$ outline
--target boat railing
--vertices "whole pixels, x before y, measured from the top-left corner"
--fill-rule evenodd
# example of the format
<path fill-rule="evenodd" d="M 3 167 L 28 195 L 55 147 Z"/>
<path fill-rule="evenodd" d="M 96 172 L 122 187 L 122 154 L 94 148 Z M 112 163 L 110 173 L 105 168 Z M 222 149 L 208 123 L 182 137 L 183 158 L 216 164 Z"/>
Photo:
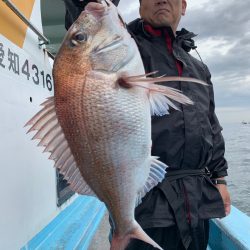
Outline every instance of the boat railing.
<path fill-rule="evenodd" d="M 10 0 L 1 0 L 21 19 L 21 20 L 38 36 L 39 40 L 39 45 L 42 46 L 44 44 L 49 44 L 50 42 L 48 38 L 47 38 L 33 25 L 22 13 Z"/>

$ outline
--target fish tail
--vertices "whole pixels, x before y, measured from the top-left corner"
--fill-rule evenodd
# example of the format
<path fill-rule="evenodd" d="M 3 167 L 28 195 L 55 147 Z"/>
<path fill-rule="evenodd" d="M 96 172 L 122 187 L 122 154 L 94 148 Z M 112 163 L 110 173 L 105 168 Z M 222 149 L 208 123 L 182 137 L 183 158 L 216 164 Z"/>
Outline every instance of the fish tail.
<path fill-rule="evenodd" d="M 111 242 L 111 246 L 110 250 L 125 250 L 125 249 L 128 245 L 131 239 L 137 239 L 145 242 L 151 245 L 155 248 L 161 250 L 163 250 L 155 241 L 148 236 L 142 228 L 141 228 L 138 223 L 138 226 L 130 231 L 126 236 L 122 237 L 116 236 L 114 233 L 114 235 Z"/>

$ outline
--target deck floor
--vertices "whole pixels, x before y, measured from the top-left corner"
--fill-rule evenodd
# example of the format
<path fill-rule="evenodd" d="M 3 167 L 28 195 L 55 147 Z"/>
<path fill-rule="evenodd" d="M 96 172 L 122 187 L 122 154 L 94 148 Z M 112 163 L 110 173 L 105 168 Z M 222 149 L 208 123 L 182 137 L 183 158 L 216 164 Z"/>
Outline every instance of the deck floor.
<path fill-rule="evenodd" d="M 105 214 L 100 224 L 100 225 L 95 234 L 88 249 L 89 250 L 108 250 L 110 249 L 110 245 L 108 239 L 108 238 L 110 227 L 108 220 L 108 213 L 105 213 Z"/>
<path fill-rule="evenodd" d="M 110 228 L 108 220 L 108 213 L 106 212 L 104 217 L 101 222 L 100 225 L 95 234 L 88 249 L 89 250 L 108 250 L 110 249 L 110 245 L 108 240 L 108 236 Z M 211 250 L 212 249 L 208 246 L 207 250 Z"/>

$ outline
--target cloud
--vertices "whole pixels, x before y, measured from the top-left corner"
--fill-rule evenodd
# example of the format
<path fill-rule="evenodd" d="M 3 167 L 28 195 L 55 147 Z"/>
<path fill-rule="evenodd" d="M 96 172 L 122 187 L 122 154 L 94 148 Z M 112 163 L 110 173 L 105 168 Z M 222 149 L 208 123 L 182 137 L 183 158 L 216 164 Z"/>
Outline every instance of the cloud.
<path fill-rule="evenodd" d="M 125 21 L 128 23 L 136 18 L 140 17 L 139 16 L 139 0 L 138 1 L 134 0 L 121 0 L 119 4 L 118 8 L 122 15 Z"/>
<path fill-rule="evenodd" d="M 250 23 L 249 14 L 250 14 L 249 3 L 248 1 L 242 0 L 237 1 L 237 5 L 234 1 L 226 0 L 220 0 L 216 1 L 210 2 L 205 2 L 198 8 L 188 10 L 186 15 L 183 19 L 183 24 L 195 32 L 199 34 L 200 39 L 208 37 L 222 37 L 228 40 L 232 40 L 235 35 L 239 34 L 243 35 L 248 29 Z"/>
<path fill-rule="evenodd" d="M 219 106 L 247 106 L 250 108 L 250 57 L 247 55 L 250 55 L 250 14 L 249 3 L 244 0 L 238 1 L 236 5 L 234 1 L 220 0 L 212 3 L 205 1 L 197 8 L 192 8 L 187 12 L 187 16 L 183 18 L 181 25 L 194 32 L 200 34 L 197 38 L 198 49 L 204 61 L 209 67 L 215 87 L 215 91 L 216 101 Z"/>
<path fill-rule="evenodd" d="M 200 54 L 203 60 L 208 66 L 212 75 L 212 80 L 215 87 L 215 92 L 216 102 L 218 106 L 239 106 L 250 107 L 250 18 L 250 14 L 249 1 L 243 0 L 238 0 L 237 3 L 232 0 L 219 0 L 215 1 L 205 0 L 187 0 L 188 6 L 186 14 L 182 19 L 179 28 L 183 27 L 199 35 L 195 39 Z M 139 16 L 138 11 L 139 5 L 137 1 L 133 0 L 121 1 L 119 8 L 125 19 L 128 22 Z M 192 55 L 198 58 L 197 54 L 193 51 Z"/>

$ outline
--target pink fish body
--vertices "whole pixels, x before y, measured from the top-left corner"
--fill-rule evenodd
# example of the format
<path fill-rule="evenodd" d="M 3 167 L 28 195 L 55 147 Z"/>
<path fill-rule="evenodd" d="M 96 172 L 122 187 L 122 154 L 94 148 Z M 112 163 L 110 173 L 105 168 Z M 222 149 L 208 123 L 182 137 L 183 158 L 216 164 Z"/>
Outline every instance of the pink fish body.
<path fill-rule="evenodd" d="M 139 204 L 146 193 L 164 179 L 166 166 L 151 155 L 151 113 L 162 115 L 168 113 L 168 105 L 175 106 L 166 96 L 182 103 L 192 103 L 189 99 L 173 89 L 153 84 L 154 81 L 179 80 L 181 78 L 146 78 L 140 54 L 134 41 L 129 34 L 118 16 L 117 8 L 108 0 L 106 4 L 90 3 L 71 27 L 67 33 L 54 63 L 53 74 L 55 85 L 55 95 L 47 100 L 43 105 L 43 109 L 30 120 L 26 125 L 33 125 L 29 131 L 37 130 L 34 139 L 40 139 L 39 145 L 45 147 L 45 151 L 51 153 L 50 158 L 55 161 L 55 166 L 69 183 L 72 190 L 80 194 L 97 196 L 100 200 L 104 202 L 111 216 L 114 229 L 113 239 L 111 245 L 111 250 L 124 250 L 131 238 L 137 238 L 147 242 L 160 250 L 162 248 L 148 236 L 134 219 L 134 208 Z"/>

